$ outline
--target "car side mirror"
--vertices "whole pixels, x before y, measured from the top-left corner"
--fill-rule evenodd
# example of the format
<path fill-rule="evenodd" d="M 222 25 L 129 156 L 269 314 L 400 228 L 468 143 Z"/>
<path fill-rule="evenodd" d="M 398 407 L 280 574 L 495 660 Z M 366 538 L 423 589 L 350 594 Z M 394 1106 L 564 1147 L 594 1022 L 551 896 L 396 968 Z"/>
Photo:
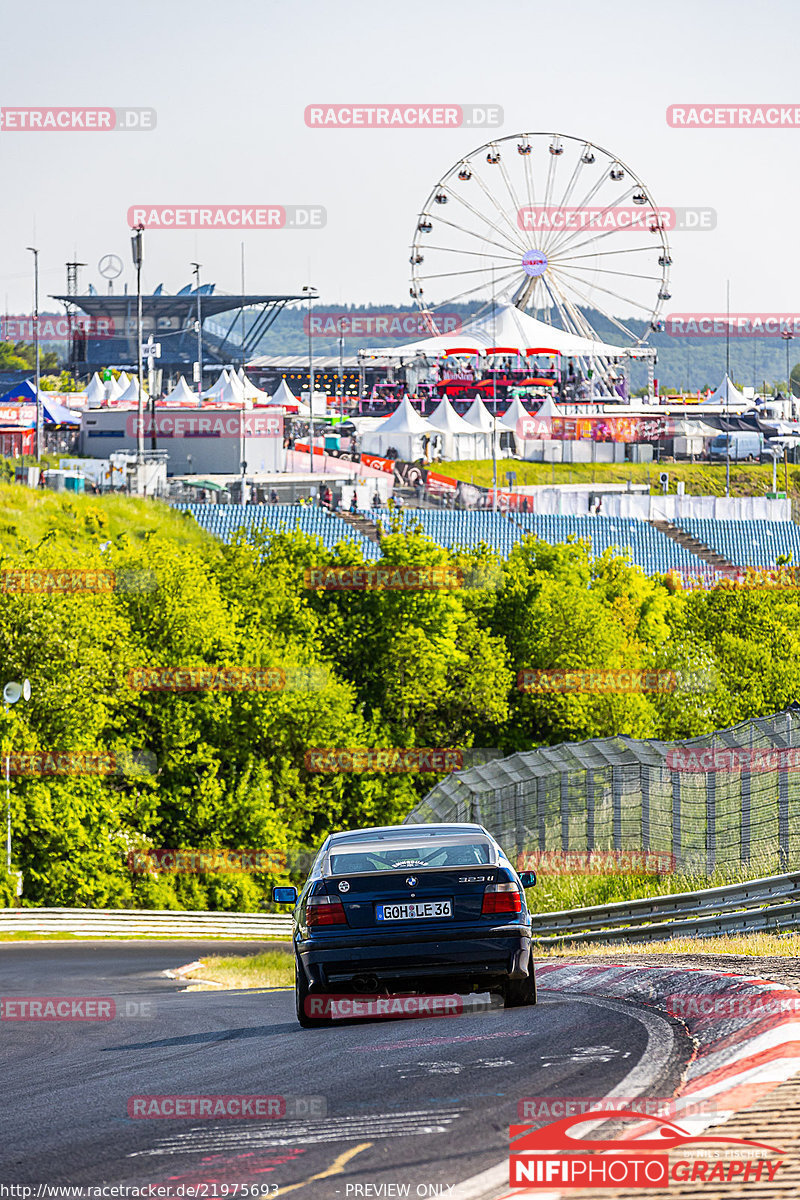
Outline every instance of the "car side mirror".
<path fill-rule="evenodd" d="M 520 881 L 525 888 L 535 886 L 537 878 L 535 871 L 523 871 L 519 873 Z"/>
<path fill-rule="evenodd" d="M 280 886 L 272 888 L 272 896 L 273 902 L 281 904 L 296 904 L 298 896 L 297 887 L 289 886 Z"/>

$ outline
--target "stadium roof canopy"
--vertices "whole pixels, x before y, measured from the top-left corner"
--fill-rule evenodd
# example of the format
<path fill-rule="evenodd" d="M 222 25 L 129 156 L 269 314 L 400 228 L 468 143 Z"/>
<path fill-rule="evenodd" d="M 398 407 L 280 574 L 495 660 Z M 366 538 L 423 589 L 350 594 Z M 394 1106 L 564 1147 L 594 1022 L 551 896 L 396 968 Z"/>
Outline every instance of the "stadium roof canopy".
<path fill-rule="evenodd" d="M 136 310 L 137 298 L 136 293 L 118 294 L 55 295 L 51 297 L 67 305 L 75 305 L 93 317 L 125 317 Z M 242 308 L 306 299 L 305 294 L 209 294 L 200 290 L 201 314 L 204 318 Z M 172 295 L 161 293 L 142 296 L 142 310 L 145 317 L 172 317 L 181 315 L 193 319 L 197 311 L 198 294 L 196 290 L 191 292 Z"/>

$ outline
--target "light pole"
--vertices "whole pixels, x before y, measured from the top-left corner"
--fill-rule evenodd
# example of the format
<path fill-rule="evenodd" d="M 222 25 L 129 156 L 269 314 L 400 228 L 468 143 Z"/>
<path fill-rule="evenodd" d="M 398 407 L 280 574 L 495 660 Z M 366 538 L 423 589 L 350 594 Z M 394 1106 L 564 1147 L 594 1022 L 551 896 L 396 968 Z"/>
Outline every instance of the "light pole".
<path fill-rule="evenodd" d="M 8 682 L 3 689 L 3 700 L 5 712 L 21 699 L 29 700 L 31 695 L 31 687 L 29 679 L 25 679 L 21 684 L 17 682 Z M 5 759 L 6 803 L 7 811 L 6 846 L 6 869 L 9 877 L 11 873 L 11 818 L 10 795 L 10 753 L 6 752 Z"/>
<path fill-rule="evenodd" d="M 314 473 L 314 432 L 313 428 L 314 412 L 314 370 L 312 344 L 312 309 L 311 305 L 313 288 L 309 285 L 304 285 L 302 290 L 307 293 L 308 307 L 308 344 L 309 366 L 309 405 L 310 409 L 309 434 L 310 470 Z"/>
<path fill-rule="evenodd" d="M 136 269 L 137 281 L 137 360 L 138 382 L 137 427 L 137 465 L 142 466 L 144 455 L 144 423 L 143 400 L 142 304 L 141 281 L 142 255 L 142 235 L 145 228 L 141 223 L 134 227 L 134 232 L 131 240 L 133 260 Z"/>
<path fill-rule="evenodd" d="M 792 394 L 790 379 L 789 356 L 789 344 L 794 336 L 790 331 L 783 331 L 781 336 L 785 342 L 786 348 L 786 363 L 787 385 L 787 400 L 791 400 Z"/>
<path fill-rule="evenodd" d="M 344 331 L 342 327 L 342 323 L 340 318 L 339 327 L 339 366 L 340 396 L 340 419 L 344 421 L 344 388 L 343 365 L 343 351 Z"/>
<path fill-rule="evenodd" d="M 202 331 L 201 303 L 200 282 L 200 268 L 202 264 L 193 262 L 191 264 L 196 282 L 196 306 L 197 351 L 198 379 L 198 403 L 202 405 L 203 377 Z"/>
<path fill-rule="evenodd" d="M 39 330 L 39 289 L 38 248 L 26 247 L 34 256 L 34 302 L 33 329 L 35 352 L 35 383 L 36 405 L 35 454 L 37 463 L 41 461 L 42 445 L 42 410 L 40 392 L 40 353 Z"/>
<path fill-rule="evenodd" d="M 496 372 L 492 371 L 493 413 L 493 431 L 492 446 L 493 480 L 492 488 L 493 492 L 492 511 L 496 512 L 498 507 L 497 490 L 498 483 L 497 474 L 497 408 L 496 385 Z M 495 275 L 493 266 L 492 271 L 492 329 L 493 349 L 496 343 L 496 307 L 495 284 Z"/>

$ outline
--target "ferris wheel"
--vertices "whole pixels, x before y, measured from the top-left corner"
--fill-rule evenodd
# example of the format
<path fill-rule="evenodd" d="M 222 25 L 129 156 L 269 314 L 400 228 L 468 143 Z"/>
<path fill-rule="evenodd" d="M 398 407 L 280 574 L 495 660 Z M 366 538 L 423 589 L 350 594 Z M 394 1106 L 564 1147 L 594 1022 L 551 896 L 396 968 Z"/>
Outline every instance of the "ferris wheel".
<path fill-rule="evenodd" d="M 645 343 L 651 332 L 664 327 L 659 315 L 669 296 L 670 250 L 666 231 L 671 217 L 658 209 L 647 187 L 620 158 L 584 139 L 549 133 L 525 133 L 492 140 L 453 165 L 434 186 L 417 220 L 411 251 L 411 295 L 425 315 L 432 334 L 442 332 L 436 319 L 455 305 L 477 302 L 476 319 L 495 305 L 513 305 L 553 327 L 583 337 L 632 349 Z"/>

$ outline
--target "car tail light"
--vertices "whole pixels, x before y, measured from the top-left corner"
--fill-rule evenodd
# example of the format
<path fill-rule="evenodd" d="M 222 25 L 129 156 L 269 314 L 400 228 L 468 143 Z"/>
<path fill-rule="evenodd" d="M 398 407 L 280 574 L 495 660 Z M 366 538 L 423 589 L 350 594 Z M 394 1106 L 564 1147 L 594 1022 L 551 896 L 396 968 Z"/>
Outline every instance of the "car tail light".
<path fill-rule="evenodd" d="M 306 922 L 309 927 L 348 924 L 341 900 L 335 896 L 310 896 L 307 901 L 306 910 Z"/>
<path fill-rule="evenodd" d="M 484 893 L 482 907 L 482 915 L 489 915 L 501 913 L 520 913 L 522 908 L 521 895 L 515 883 L 491 884 L 486 886 Z"/>

